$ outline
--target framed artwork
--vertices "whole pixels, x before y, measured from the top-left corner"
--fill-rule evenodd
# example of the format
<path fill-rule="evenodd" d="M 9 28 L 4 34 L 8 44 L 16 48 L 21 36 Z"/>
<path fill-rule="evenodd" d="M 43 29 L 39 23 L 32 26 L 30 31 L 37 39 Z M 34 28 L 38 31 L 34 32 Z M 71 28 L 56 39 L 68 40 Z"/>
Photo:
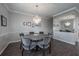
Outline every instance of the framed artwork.
<path fill-rule="evenodd" d="M 23 22 L 23 25 L 26 26 L 31 26 L 32 25 L 31 22 Z"/>
<path fill-rule="evenodd" d="M 27 26 L 31 26 L 33 24 L 31 22 L 27 22 Z"/>
<path fill-rule="evenodd" d="M 41 26 L 41 22 L 40 24 L 36 24 L 31 22 L 23 22 L 24 27 L 25 26 L 34 27 L 40 27 Z"/>
<path fill-rule="evenodd" d="M 1 15 L 1 26 L 7 26 L 7 18 L 5 16 Z"/>

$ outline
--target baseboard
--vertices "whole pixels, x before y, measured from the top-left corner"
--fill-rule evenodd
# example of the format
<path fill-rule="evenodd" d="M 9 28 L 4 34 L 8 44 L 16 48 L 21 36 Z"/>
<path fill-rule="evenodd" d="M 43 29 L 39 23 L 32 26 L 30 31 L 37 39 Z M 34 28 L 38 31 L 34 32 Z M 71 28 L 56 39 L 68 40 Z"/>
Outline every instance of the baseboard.
<path fill-rule="evenodd" d="M 13 43 L 21 41 L 22 40 L 18 40 L 16 41 L 9 41 L 9 45 L 11 43 Z"/>
<path fill-rule="evenodd" d="M 16 40 L 18 41 L 9 41 L 0 52 L 0 56 L 3 52 L 7 47 L 10 43 L 19 42 L 21 40 Z M 65 41 L 62 42 L 68 43 L 74 45 L 76 45 L 74 43 L 70 43 Z M 58 40 L 61 41 L 63 40 Z M 56 40 L 57 40 L 57 39 L 56 38 Z"/>
<path fill-rule="evenodd" d="M 0 52 L 0 56 L 2 54 L 5 49 L 6 49 L 9 44 L 8 42 Z"/>
<path fill-rule="evenodd" d="M 63 42 L 73 45 L 75 45 L 75 42 L 68 42 L 63 40 L 59 40 L 60 41 Z M 57 40 L 59 39 L 54 39 Z"/>
<path fill-rule="evenodd" d="M 16 40 L 18 41 L 9 41 L 0 52 L 0 56 L 3 52 L 7 47 L 10 43 L 19 42 L 21 40 Z"/>

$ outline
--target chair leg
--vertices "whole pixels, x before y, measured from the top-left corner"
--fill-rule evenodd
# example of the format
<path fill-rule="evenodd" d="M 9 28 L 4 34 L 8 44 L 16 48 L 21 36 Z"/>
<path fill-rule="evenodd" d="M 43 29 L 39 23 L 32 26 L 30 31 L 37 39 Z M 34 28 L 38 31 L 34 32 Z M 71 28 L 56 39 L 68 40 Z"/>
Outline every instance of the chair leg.
<path fill-rule="evenodd" d="M 31 50 L 29 50 L 29 56 L 31 56 Z"/>
<path fill-rule="evenodd" d="M 21 50 L 22 46 L 20 43 L 20 48 Z"/>
<path fill-rule="evenodd" d="M 23 57 L 24 48 L 22 50 L 22 55 Z"/>
<path fill-rule="evenodd" d="M 49 49 L 49 53 L 51 53 L 51 41 L 50 43 L 49 46 L 50 44 Z"/>
<path fill-rule="evenodd" d="M 42 53 L 43 51 L 43 56 L 45 56 L 45 50 L 43 48 Z"/>
<path fill-rule="evenodd" d="M 20 44 L 20 50 L 22 47 L 22 41 Z"/>
<path fill-rule="evenodd" d="M 43 51 L 42 49 L 43 53 L 43 56 L 45 56 L 45 52 L 44 45 L 43 46 Z"/>

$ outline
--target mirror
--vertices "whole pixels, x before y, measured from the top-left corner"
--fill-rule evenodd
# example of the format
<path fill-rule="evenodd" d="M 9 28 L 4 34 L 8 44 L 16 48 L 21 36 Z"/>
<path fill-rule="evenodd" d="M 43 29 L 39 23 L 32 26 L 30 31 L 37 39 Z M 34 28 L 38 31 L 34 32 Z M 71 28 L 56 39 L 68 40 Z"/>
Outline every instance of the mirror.
<path fill-rule="evenodd" d="M 73 22 L 74 23 L 73 19 L 68 19 L 70 20 L 62 20 L 60 23 L 60 31 L 63 32 L 74 32 L 73 26 L 74 26 Z"/>

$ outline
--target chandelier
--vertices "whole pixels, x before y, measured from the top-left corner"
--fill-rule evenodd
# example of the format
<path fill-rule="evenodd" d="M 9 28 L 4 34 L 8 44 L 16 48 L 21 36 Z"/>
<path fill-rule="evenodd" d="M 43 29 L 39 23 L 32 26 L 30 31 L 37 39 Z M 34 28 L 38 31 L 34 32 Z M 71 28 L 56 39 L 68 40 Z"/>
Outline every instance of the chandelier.
<path fill-rule="evenodd" d="M 33 17 L 33 20 L 35 24 L 39 24 L 41 21 L 41 17 L 37 15 Z M 38 8 L 38 5 L 34 6 L 37 8 Z"/>
<path fill-rule="evenodd" d="M 33 20 L 35 24 L 39 24 L 41 21 L 41 17 L 40 17 L 37 15 L 33 17 Z"/>
<path fill-rule="evenodd" d="M 70 26 L 71 23 L 70 22 L 66 22 L 65 25 L 66 26 Z"/>

